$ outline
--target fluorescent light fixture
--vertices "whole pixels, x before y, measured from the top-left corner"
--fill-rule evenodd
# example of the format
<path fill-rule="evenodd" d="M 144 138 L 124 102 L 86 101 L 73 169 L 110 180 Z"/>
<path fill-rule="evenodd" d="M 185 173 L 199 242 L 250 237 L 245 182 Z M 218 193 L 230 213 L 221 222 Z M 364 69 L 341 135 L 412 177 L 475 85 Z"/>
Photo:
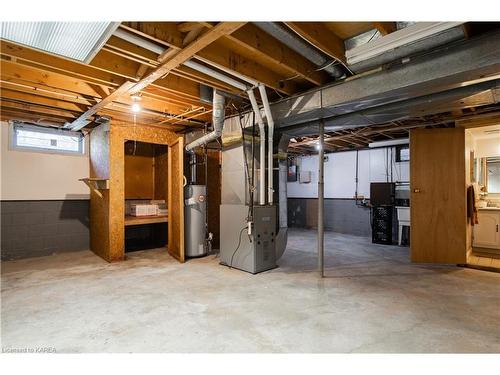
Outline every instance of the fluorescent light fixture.
<path fill-rule="evenodd" d="M 401 139 L 396 139 L 392 140 L 375 142 L 369 143 L 369 148 L 388 147 L 398 145 L 409 144 L 409 138 L 405 138 Z"/>
<path fill-rule="evenodd" d="M 119 22 L 2 22 L 0 38 L 27 46 L 82 62 L 89 63 L 116 29 L 119 26 Z"/>
<path fill-rule="evenodd" d="M 426 38 L 462 24 L 464 22 L 419 22 L 405 28 L 358 46 L 346 51 L 346 56 L 348 64 L 355 64 L 359 62 L 364 61 L 400 47 L 417 41 Z"/>

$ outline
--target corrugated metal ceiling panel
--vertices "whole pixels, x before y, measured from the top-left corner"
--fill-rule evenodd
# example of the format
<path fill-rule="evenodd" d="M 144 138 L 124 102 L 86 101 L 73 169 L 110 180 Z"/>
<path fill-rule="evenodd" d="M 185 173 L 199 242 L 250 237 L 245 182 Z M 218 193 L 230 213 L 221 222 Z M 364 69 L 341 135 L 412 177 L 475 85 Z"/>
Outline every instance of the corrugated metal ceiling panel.
<path fill-rule="evenodd" d="M 90 61 L 117 27 L 119 23 L 111 22 L 1 22 L 1 38 L 31 47 L 80 61 L 86 62 Z"/>

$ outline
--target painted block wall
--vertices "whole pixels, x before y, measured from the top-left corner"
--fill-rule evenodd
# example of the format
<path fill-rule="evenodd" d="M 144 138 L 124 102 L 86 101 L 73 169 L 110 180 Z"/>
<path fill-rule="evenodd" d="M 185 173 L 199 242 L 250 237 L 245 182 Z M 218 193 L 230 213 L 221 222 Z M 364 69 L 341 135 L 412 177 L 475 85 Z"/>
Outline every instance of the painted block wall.
<path fill-rule="evenodd" d="M 6 122 L 0 122 L 0 226 L 1 236 L 0 247 L 2 260 L 9 260 L 48 255 L 56 253 L 89 249 L 89 191 L 86 185 L 77 179 L 89 176 L 89 163 L 88 154 L 81 156 L 12 150 L 9 145 L 10 133 L 10 125 Z"/>
<path fill-rule="evenodd" d="M 390 181 L 391 170 L 394 182 L 398 181 L 405 182 L 409 181 L 409 162 L 395 162 L 395 151 L 393 151 L 393 160 L 391 169 L 390 156 L 390 148 L 380 148 L 374 149 L 358 151 L 359 164 L 358 165 L 358 195 L 362 195 L 369 199 L 370 182 L 383 182 Z M 355 193 L 356 155 L 356 151 L 349 151 L 327 154 L 328 159 L 325 163 L 325 198 L 336 198 L 353 199 Z M 298 171 L 311 171 L 311 183 L 287 182 L 288 198 L 317 198 L 318 166 L 318 159 L 317 155 L 298 157 Z"/>
<path fill-rule="evenodd" d="M 356 151 L 327 154 L 328 159 L 325 163 L 325 229 L 341 233 L 363 236 L 371 236 L 370 215 L 370 209 L 356 205 L 354 198 L 356 187 L 355 181 L 356 171 Z M 318 157 L 315 155 L 302 157 L 297 160 L 299 171 L 311 171 L 311 183 L 287 182 L 288 196 L 288 226 L 293 227 L 313 228 L 317 226 L 317 193 L 318 171 Z M 391 168 L 393 181 L 409 182 L 409 162 L 395 162 L 395 149 L 393 148 L 393 160 L 391 164 L 390 147 L 358 151 L 358 193 L 369 200 L 370 183 L 391 181 Z"/>

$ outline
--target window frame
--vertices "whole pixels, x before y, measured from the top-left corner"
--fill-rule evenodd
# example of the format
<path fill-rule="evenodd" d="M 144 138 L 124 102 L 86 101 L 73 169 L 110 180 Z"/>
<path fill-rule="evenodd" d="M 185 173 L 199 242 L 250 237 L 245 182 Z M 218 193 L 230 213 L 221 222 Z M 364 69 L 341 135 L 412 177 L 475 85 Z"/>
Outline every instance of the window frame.
<path fill-rule="evenodd" d="M 10 142 L 10 150 L 14 151 L 35 152 L 39 153 L 63 155 L 82 156 L 86 156 L 87 152 L 85 139 L 85 135 L 81 132 L 78 132 L 51 127 L 39 126 L 15 121 L 10 124 L 10 134 L 9 138 Z M 40 133 L 60 135 L 75 137 L 79 137 L 79 144 L 78 151 L 65 150 L 19 145 L 17 142 L 17 130 L 25 130 Z"/>

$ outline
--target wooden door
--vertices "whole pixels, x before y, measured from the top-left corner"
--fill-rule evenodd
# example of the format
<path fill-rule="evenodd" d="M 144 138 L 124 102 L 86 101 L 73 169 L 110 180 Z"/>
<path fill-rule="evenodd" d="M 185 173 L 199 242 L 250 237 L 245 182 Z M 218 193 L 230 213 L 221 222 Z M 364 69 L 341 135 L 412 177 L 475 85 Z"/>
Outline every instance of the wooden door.
<path fill-rule="evenodd" d="M 411 197 L 411 261 L 416 262 L 462 264 L 466 264 L 467 241 L 466 182 L 465 149 L 465 136 L 464 129 L 415 129 L 410 131 L 410 163 Z"/>
<path fill-rule="evenodd" d="M 169 145 L 168 154 L 168 253 L 181 262 L 185 262 L 184 235 L 184 146 L 184 142 L 182 136 L 176 141 Z"/>

